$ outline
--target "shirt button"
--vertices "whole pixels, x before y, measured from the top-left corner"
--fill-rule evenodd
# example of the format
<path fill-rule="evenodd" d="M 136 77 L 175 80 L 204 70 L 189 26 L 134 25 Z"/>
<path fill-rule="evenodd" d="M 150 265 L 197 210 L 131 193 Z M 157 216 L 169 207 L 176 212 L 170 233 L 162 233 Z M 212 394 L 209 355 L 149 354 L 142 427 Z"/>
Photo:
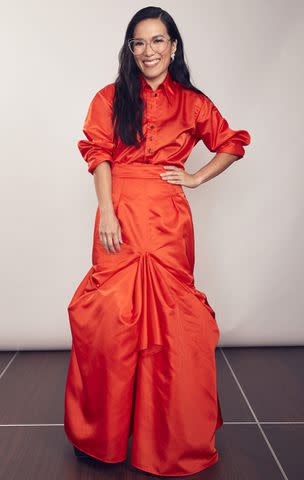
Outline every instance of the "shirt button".
<path fill-rule="evenodd" d="M 153 140 L 153 136 L 150 136 L 150 140 Z"/>
<path fill-rule="evenodd" d="M 152 149 L 150 148 L 148 148 L 148 152 L 151 153 Z"/>
<path fill-rule="evenodd" d="M 154 127 L 154 125 L 151 125 L 150 128 L 153 129 Z"/>
<path fill-rule="evenodd" d="M 157 94 L 156 92 L 154 95 L 155 97 L 159 95 Z"/>

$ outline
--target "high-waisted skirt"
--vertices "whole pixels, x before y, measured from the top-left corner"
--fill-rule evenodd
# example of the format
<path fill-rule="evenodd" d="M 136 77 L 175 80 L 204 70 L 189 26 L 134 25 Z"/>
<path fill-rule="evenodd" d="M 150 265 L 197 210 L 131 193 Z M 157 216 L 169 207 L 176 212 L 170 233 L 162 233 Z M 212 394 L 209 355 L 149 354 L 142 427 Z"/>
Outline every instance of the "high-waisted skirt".
<path fill-rule="evenodd" d="M 113 206 L 121 227 L 123 242 L 118 253 L 107 253 L 99 239 L 100 210 L 97 206 L 93 239 L 92 266 L 78 286 L 68 306 L 68 310 L 72 339 L 72 348 L 66 384 L 64 428 L 69 441 L 80 450 L 104 462 L 121 462 L 127 458 L 128 446 L 132 436 L 130 464 L 137 468 L 157 475 L 174 476 L 191 475 L 218 462 L 218 452 L 215 446 L 215 432 L 223 423 L 217 390 L 215 352 L 220 334 L 215 315 L 204 293 L 196 289 L 193 276 L 194 262 L 194 233 L 191 209 L 181 185 L 169 183 L 158 175 L 167 171 L 162 165 L 138 163 L 130 164 L 112 164 L 112 190 Z"/>

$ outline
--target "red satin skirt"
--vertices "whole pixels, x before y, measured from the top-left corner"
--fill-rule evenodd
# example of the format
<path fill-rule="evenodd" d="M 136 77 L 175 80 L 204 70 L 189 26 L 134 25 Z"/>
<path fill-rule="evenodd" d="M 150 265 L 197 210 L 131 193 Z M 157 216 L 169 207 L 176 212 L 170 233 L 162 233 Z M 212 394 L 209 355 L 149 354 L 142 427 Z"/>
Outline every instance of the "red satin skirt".
<path fill-rule="evenodd" d="M 220 334 L 213 309 L 208 303 L 206 295 L 195 288 L 193 276 L 194 262 L 194 233 L 191 210 L 181 185 L 171 184 L 161 178 L 158 173 L 167 171 L 160 165 L 138 163 L 118 164 L 112 164 L 112 193 L 114 209 L 121 226 L 123 243 L 117 253 L 107 253 L 99 240 L 99 206 L 96 211 L 92 256 L 92 266 L 77 288 L 68 306 L 68 310 L 72 339 L 72 348 L 66 384 L 64 428 L 70 442 L 85 453 L 105 462 L 121 462 L 127 458 L 128 442 L 132 435 L 131 466 L 158 475 L 173 476 L 191 475 L 218 462 L 218 452 L 215 447 L 215 432 L 223 423 L 217 391 L 215 353 Z"/>

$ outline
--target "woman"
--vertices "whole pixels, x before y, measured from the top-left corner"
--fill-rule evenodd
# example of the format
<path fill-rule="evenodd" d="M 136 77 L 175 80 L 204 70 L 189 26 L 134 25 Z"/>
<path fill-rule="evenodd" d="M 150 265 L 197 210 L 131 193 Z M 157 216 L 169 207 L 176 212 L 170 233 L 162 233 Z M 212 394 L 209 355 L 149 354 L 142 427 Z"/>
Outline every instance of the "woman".
<path fill-rule="evenodd" d="M 155 474 L 168 476 L 191 475 L 218 462 L 218 452 L 215 447 L 215 432 L 223 423 L 217 392 L 215 354 L 220 332 L 212 309 L 205 294 L 195 288 L 193 276 L 194 262 L 194 233 L 190 207 L 182 187 L 195 188 L 218 174 L 244 155 L 244 146 L 250 143 L 248 131 L 232 129 L 209 98 L 191 84 L 184 56 L 181 36 L 171 16 L 160 8 L 148 7 L 138 11 L 129 24 L 120 56 L 119 74 L 117 80 L 98 91 L 91 102 L 84 126 L 85 140 L 79 141 L 78 146 L 94 179 L 98 203 L 96 213 L 92 257 L 92 266 L 78 287 L 68 307 L 73 342 L 65 396 L 65 431 L 78 457 L 86 454 L 105 462 L 121 462 L 127 458 L 128 441 L 132 434 L 131 464 L 136 468 Z M 202 140 L 209 150 L 216 153 L 211 162 L 192 175 L 183 166 L 198 140 Z"/>

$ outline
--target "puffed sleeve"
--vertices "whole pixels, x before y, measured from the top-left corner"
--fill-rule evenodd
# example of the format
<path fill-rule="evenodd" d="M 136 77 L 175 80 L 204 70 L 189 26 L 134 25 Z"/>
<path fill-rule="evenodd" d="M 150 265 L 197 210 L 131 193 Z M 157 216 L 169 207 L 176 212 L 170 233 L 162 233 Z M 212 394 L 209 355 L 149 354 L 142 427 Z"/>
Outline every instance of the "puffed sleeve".
<path fill-rule="evenodd" d="M 114 142 L 113 138 L 114 134 L 114 130 L 112 124 L 112 108 L 111 97 L 109 94 L 109 89 L 106 87 L 97 92 L 91 102 L 83 126 L 83 132 L 87 138 L 87 140 L 80 140 L 77 145 L 82 156 L 88 164 L 88 172 L 93 174 L 96 167 L 103 161 L 109 161 L 111 165 L 113 162 L 113 156 Z"/>
<path fill-rule="evenodd" d="M 223 117 L 218 109 L 210 99 L 206 96 L 200 96 L 201 102 L 196 105 L 196 121 L 195 130 L 197 139 L 202 140 L 208 149 L 212 152 L 218 153 L 223 152 L 236 155 L 240 158 L 244 157 L 245 151 L 244 146 L 249 145 L 251 138 L 249 133 L 245 130 L 234 130 L 230 128 L 227 120 Z"/>

